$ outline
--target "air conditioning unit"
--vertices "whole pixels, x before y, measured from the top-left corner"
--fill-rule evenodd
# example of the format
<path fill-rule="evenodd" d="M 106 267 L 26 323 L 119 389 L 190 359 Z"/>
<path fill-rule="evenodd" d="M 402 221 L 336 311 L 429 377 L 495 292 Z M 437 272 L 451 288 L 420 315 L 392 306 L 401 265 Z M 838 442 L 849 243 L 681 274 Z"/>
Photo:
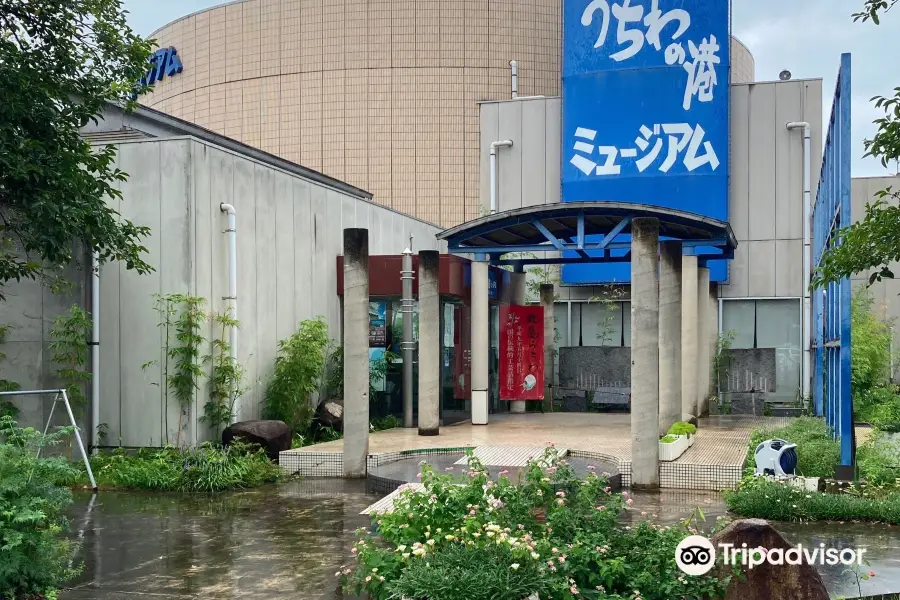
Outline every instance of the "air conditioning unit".
<path fill-rule="evenodd" d="M 792 477 L 796 475 L 797 458 L 796 445 L 780 439 L 771 439 L 760 443 L 755 450 L 755 460 L 756 464 L 755 473 L 759 475 L 769 475 L 787 477 Z"/>

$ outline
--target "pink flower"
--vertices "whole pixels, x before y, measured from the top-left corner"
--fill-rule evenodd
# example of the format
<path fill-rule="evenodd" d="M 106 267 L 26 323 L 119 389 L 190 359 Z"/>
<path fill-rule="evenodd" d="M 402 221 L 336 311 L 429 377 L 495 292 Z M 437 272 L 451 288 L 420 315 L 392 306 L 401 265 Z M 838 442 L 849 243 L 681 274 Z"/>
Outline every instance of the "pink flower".
<path fill-rule="evenodd" d="M 453 471 L 454 469 L 453 465 L 445 468 L 445 471 Z"/>
<path fill-rule="evenodd" d="M 607 507 L 605 505 L 601 505 L 597 507 L 597 510 L 603 511 L 607 510 Z"/>
<path fill-rule="evenodd" d="M 565 492 L 563 491 L 559 491 L 555 493 L 557 497 L 564 498 L 565 496 Z"/>
<path fill-rule="evenodd" d="M 421 479 L 422 477 L 422 473 L 420 472 L 421 473 L 417 473 L 416 477 L 417 479 Z"/>
<path fill-rule="evenodd" d="M 642 511 L 641 514 L 641 516 L 647 516 L 647 512 L 646 511 Z"/>
<path fill-rule="evenodd" d="M 351 555 L 355 556 L 358 552 L 358 549 L 355 547 L 354 546 L 351 550 Z"/>
<path fill-rule="evenodd" d="M 557 468 L 555 467 L 550 467 L 546 469 L 546 473 L 551 474 L 555 474 L 557 470 Z"/>
<path fill-rule="evenodd" d="M 621 494 L 623 497 L 627 498 L 629 495 L 627 491 L 623 491 Z"/>
<path fill-rule="evenodd" d="M 629 498 L 628 500 L 627 498 L 626 504 L 630 506 L 633 505 L 633 499 Z"/>
<path fill-rule="evenodd" d="M 566 558 L 566 556 L 564 555 L 558 557 L 558 562 L 561 564 L 565 562 Z"/>
<path fill-rule="evenodd" d="M 574 595 L 574 594 L 578 594 L 578 590 L 576 586 L 574 585 L 573 584 L 570 588 L 570 592 Z"/>
<path fill-rule="evenodd" d="M 596 470 L 596 467 L 592 465 L 589 465 L 587 468 L 587 470 L 592 472 Z"/>
<path fill-rule="evenodd" d="M 872 570 L 871 569 L 868 575 L 870 576 L 868 577 L 875 577 L 876 573 Z"/>
<path fill-rule="evenodd" d="M 565 500 L 561 498 L 557 500 L 557 504 L 559 505 L 563 505 L 565 504 Z"/>

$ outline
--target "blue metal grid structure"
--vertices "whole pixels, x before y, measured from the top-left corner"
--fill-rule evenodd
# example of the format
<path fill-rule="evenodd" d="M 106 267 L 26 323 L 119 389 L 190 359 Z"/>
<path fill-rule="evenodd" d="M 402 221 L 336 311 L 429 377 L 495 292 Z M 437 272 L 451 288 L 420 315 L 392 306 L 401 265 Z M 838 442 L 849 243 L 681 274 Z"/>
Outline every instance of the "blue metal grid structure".
<path fill-rule="evenodd" d="M 620 234 L 630 234 L 632 219 L 646 217 L 658 219 L 661 239 L 681 240 L 685 253 L 695 254 L 702 261 L 733 258 L 737 242 L 729 224 L 712 218 L 672 209 L 617 202 L 600 201 L 542 205 L 510 210 L 465 223 L 440 233 L 436 238 L 447 241 L 450 254 L 477 254 L 479 260 L 488 260 L 495 265 L 511 265 L 519 271 L 531 265 L 560 264 L 613 264 L 630 262 L 631 242 L 615 241 Z M 557 253 L 556 257 L 527 256 L 543 252 Z"/>
<path fill-rule="evenodd" d="M 813 292 L 814 299 L 816 360 L 813 395 L 816 414 L 825 418 L 841 445 L 841 465 L 849 467 L 854 466 L 855 450 L 853 407 L 851 392 L 851 285 L 848 278 Z M 814 264 L 821 266 L 822 256 L 826 250 L 839 244 L 838 230 L 851 224 L 851 54 L 843 54 L 833 103 L 813 219 Z"/>

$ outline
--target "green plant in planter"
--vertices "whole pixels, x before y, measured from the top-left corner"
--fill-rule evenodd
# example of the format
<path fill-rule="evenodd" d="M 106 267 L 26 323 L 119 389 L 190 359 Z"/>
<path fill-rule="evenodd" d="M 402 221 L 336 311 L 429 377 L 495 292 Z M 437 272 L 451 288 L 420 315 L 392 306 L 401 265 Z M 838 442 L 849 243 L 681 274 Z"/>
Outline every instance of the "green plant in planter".
<path fill-rule="evenodd" d="M 668 429 L 668 434 L 678 436 L 689 436 L 695 434 L 697 429 L 695 425 L 685 422 L 676 422 Z"/>
<path fill-rule="evenodd" d="M 660 442 L 663 443 L 667 444 L 676 442 L 679 438 L 681 436 L 670 434 L 668 434 L 660 439 Z"/>

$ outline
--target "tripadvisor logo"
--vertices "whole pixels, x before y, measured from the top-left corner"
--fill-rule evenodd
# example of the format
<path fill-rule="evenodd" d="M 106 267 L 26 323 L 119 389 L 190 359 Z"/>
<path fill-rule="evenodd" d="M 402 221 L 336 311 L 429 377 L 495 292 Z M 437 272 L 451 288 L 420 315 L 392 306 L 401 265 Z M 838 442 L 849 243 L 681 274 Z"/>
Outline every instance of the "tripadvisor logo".
<path fill-rule="evenodd" d="M 731 543 L 719 543 L 718 547 L 723 565 L 741 565 L 751 569 L 766 564 L 777 566 L 786 565 L 825 565 L 834 566 L 839 564 L 847 566 L 862 564 L 866 548 L 829 548 L 822 544 L 817 547 L 810 548 L 800 545 L 787 549 L 766 549 L 761 547 L 749 548 L 746 543 L 738 547 Z M 693 576 L 700 576 L 706 574 L 715 566 L 717 549 L 710 540 L 703 536 L 693 535 L 682 540 L 676 548 L 675 555 L 676 564 L 683 573 Z"/>

